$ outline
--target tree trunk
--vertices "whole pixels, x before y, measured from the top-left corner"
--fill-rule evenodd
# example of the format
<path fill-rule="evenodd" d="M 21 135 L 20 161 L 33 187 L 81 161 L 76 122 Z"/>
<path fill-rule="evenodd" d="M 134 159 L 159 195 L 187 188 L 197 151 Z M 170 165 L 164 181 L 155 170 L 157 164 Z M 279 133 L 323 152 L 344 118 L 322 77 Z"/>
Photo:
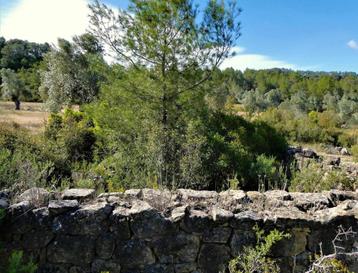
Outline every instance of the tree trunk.
<path fill-rule="evenodd" d="M 13 102 L 15 103 L 15 110 L 20 110 L 20 101 L 21 100 L 17 99 Z"/>

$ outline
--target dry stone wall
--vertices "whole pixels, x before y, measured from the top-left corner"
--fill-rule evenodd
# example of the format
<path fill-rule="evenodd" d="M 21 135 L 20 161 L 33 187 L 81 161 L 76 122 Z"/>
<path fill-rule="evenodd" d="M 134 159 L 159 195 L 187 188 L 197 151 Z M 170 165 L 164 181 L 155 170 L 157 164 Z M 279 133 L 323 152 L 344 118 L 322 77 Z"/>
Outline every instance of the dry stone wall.
<path fill-rule="evenodd" d="M 136 190 L 129 190 L 124 193 L 107 193 L 96 196 L 93 190 L 74 189 L 59 193 L 50 193 L 43 189 L 33 188 L 19 196 L 16 203 L 10 205 L 5 193 L 0 194 L 0 205 L 7 209 L 7 216 L 1 223 L 0 239 L 3 248 L 1 258 L 3 266 L 11 250 L 21 249 L 39 265 L 39 272 L 47 273 L 74 272 L 149 273 L 212 273 L 225 272 L 226 265 L 230 259 L 242 253 L 244 247 L 255 244 L 254 224 L 268 231 L 275 228 L 291 234 L 290 238 L 280 241 L 272 251 L 272 257 L 278 261 L 283 272 L 304 272 L 307 268 L 312 254 L 318 252 L 320 243 L 324 252 L 329 254 L 333 251 L 331 242 L 340 226 L 358 231 L 358 193 L 335 191 L 319 193 L 290 193 L 283 191 L 269 191 L 265 193 L 230 190 L 219 193 L 207 191 L 179 190 L 173 192 L 148 189 Z M 344 247 L 349 251 L 358 249 L 358 240 L 357 236 L 345 242 Z M 353 256 L 348 265 L 353 272 L 358 272 L 358 258 Z"/>

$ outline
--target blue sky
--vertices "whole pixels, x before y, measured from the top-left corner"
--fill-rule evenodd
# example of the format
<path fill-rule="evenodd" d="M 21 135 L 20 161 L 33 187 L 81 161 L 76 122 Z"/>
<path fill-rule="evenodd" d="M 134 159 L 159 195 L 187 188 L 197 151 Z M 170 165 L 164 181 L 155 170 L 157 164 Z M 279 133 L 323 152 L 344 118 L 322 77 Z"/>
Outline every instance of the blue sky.
<path fill-rule="evenodd" d="M 224 67 L 232 66 L 239 69 L 252 68 L 259 68 L 282 67 L 303 70 L 330 71 L 351 71 L 358 72 L 358 0 L 238 0 L 238 4 L 243 10 L 241 17 L 242 27 L 242 36 L 238 41 L 237 48 L 240 53 L 234 58 L 225 62 Z M 55 43 L 55 35 L 67 38 L 82 31 L 86 28 L 86 0 L 0 0 L 0 34 L 8 38 L 24 38 L 37 41 L 48 40 Z M 126 9 L 128 0 L 107 0 L 106 3 Z M 57 20 L 57 24 L 50 25 L 53 20 Z M 42 18 L 44 13 L 48 13 L 46 18 Z M 43 27 L 48 24 L 48 28 Z"/>

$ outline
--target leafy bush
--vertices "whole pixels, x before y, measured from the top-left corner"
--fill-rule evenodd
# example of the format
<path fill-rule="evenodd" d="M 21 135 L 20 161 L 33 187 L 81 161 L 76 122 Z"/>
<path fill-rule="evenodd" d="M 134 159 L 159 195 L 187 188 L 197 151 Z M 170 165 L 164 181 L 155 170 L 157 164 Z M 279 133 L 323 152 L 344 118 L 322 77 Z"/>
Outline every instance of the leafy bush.
<path fill-rule="evenodd" d="M 290 109 L 285 109 L 281 107 L 277 109 L 270 108 L 259 116 L 259 119 L 264 121 L 274 128 L 293 142 L 318 143 L 324 143 L 337 145 L 345 143 L 344 138 L 351 142 L 352 137 L 348 139 L 344 130 L 342 133 L 341 125 L 341 121 L 339 117 L 335 112 L 329 111 L 320 112 L 312 111 L 307 114 L 303 113 L 296 113 Z"/>
<path fill-rule="evenodd" d="M 243 181 L 240 186 L 246 190 L 250 189 L 254 190 L 258 190 L 258 180 L 257 173 L 249 172 L 252 165 L 257 161 L 256 157 L 260 155 L 273 156 L 279 160 L 283 158 L 287 147 L 287 143 L 285 139 L 276 132 L 273 128 L 262 122 L 251 123 L 238 116 L 216 112 L 209 116 L 205 129 L 205 133 L 207 140 L 204 146 L 205 148 L 203 154 L 207 156 L 204 160 L 205 175 L 207 174 L 210 189 L 220 190 L 227 187 L 228 179 L 236 176 L 238 180 Z"/>
<path fill-rule="evenodd" d="M 37 269 L 37 265 L 32 262 L 31 259 L 28 263 L 24 263 L 23 260 L 23 252 L 21 251 L 13 251 L 9 259 L 9 265 L 7 271 L 7 273 L 35 273 Z"/>
<path fill-rule="evenodd" d="M 274 244 L 285 238 L 289 238 L 289 234 L 286 234 L 275 229 L 270 231 L 265 237 L 264 231 L 255 226 L 254 229 L 256 233 L 257 240 L 257 244 L 253 247 L 245 247 L 242 253 L 237 257 L 233 259 L 229 262 L 229 269 L 230 273 L 279 273 L 280 270 L 275 261 L 269 257 L 270 252 Z"/>
<path fill-rule="evenodd" d="M 315 163 L 311 163 L 300 171 L 297 171 L 294 175 L 292 181 L 291 179 L 290 191 L 305 192 L 320 192 L 326 190 L 336 189 L 349 190 L 353 190 L 358 179 L 353 180 L 346 176 L 348 175 L 342 171 L 336 170 L 328 171 L 324 170 L 320 164 Z"/>
<path fill-rule="evenodd" d="M 352 130 L 342 130 L 339 135 L 338 137 L 338 141 L 341 147 L 350 147 L 356 145 L 358 145 L 358 130 L 354 130 L 354 129 Z"/>
<path fill-rule="evenodd" d="M 45 137 L 51 142 L 55 149 L 60 150 L 64 158 L 64 160 L 70 163 L 77 161 L 87 161 L 89 162 L 93 160 L 94 146 L 96 141 L 96 137 L 93 130 L 94 125 L 92 121 L 88 119 L 80 112 L 76 112 L 70 109 L 66 109 L 63 116 L 56 114 L 51 115 L 45 129 Z"/>
<path fill-rule="evenodd" d="M 49 157 L 47 157 L 43 151 L 43 146 L 34 137 L 30 136 L 28 132 L 15 126 L 0 124 L 0 188 L 8 188 L 17 191 L 21 191 L 33 186 L 45 186 L 51 179 L 51 175 L 54 169 L 54 164 Z"/>

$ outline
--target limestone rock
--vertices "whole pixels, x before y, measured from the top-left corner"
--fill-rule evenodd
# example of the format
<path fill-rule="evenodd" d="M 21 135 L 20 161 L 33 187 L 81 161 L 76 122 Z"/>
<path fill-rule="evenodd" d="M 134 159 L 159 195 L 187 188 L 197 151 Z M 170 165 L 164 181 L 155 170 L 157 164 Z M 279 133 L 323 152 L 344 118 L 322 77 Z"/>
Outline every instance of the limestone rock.
<path fill-rule="evenodd" d="M 83 201 L 88 200 L 93 198 L 95 194 L 95 190 L 93 189 L 66 189 L 62 194 L 62 199 L 67 200 L 76 200 L 80 202 Z"/>
<path fill-rule="evenodd" d="M 130 190 L 126 190 L 124 193 L 126 197 L 135 198 L 139 198 L 141 194 L 141 189 L 128 189 Z"/>
<path fill-rule="evenodd" d="M 183 219 L 184 219 L 186 212 L 187 206 L 182 206 L 178 207 L 172 210 L 170 219 L 171 219 L 172 222 L 178 222 L 182 220 Z"/>
<path fill-rule="evenodd" d="M 22 241 L 23 248 L 26 249 L 37 250 L 42 248 L 48 245 L 48 244 L 54 237 L 53 233 L 49 231 L 39 231 L 37 232 L 29 232 L 24 234 Z"/>
<path fill-rule="evenodd" d="M 291 196 L 290 193 L 287 192 L 282 190 L 269 190 L 271 191 L 267 191 L 263 194 L 265 194 L 266 198 L 271 199 L 275 199 L 284 201 L 291 200 Z"/>
<path fill-rule="evenodd" d="M 143 241 L 136 239 L 133 240 L 130 240 L 122 242 L 118 242 L 118 244 L 114 254 L 116 260 L 122 264 L 124 268 L 129 269 L 138 269 L 143 268 L 148 265 L 155 264 L 155 257 L 151 250 Z"/>
<path fill-rule="evenodd" d="M 76 200 L 51 200 L 49 203 L 48 208 L 51 215 L 58 215 L 78 208 L 79 206 L 78 201 Z"/>
<path fill-rule="evenodd" d="M 318 156 L 316 152 L 314 150 L 310 149 L 302 149 L 302 151 L 300 153 L 301 156 L 307 158 L 314 158 L 314 159 L 318 158 Z"/>
<path fill-rule="evenodd" d="M 231 239 L 230 243 L 231 255 L 235 257 L 242 253 L 244 247 L 252 246 L 255 245 L 256 241 L 256 236 L 254 232 L 251 227 L 251 229 L 247 229 L 235 230 Z"/>
<path fill-rule="evenodd" d="M 317 211 L 315 215 L 316 219 L 322 223 L 328 223 L 335 220 L 336 219 L 346 216 L 350 216 L 354 217 L 358 220 L 358 201 L 352 200 L 347 200 L 342 202 L 342 203 L 335 207 Z"/>
<path fill-rule="evenodd" d="M 201 248 L 198 260 L 199 265 L 203 272 L 209 273 L 213 273 L 224 272 L 224 271 L 229 260 L 230 259 L 229 248 L 223 245 L 211 244 L 204 244 Z"/>
<path fill-rule="evenodd" d="M 190 263 L 195 261 L 198 254 L 200 241 L 198 237 L 194 235 L 187 234 L 183 232 L 177 233 L 179 234 L 164 237 L 153 240 L 151 244 L 154 250 L 156 255 L 161 263 Z"/>
<path fill-rule="evenodd" d="M 99 258 L 104 259 L 109 259 L 111 258 L 115 248 L 115 242 L 116 238 L 110 233 L 106 233 L 99 236 L 96 241 L 96 254 Z"/>
<path fill-rule="evenodd" d="M 197 267 L 196 263 L 181 263 L 179 264 L 175 264 L 175 272 L 178 273 L 190 273 L 194 272 L 197 268 Z"/>
<path fill-rule="evenodd" d="M 330 201 L 325 193 L 309 193 L 293 192 L 289 194 L 292 196 L 294 206 L 298 208 L 300 210 L 305 212 L 309 210 L 319 210 L 330 207 Z"/>
<path fill-rule="evenodd" d="M 220 192 L 219 195 L 219 203 L 221 207 L 234 213 L 239 210 L 242 209 L 242 205 L 247 203 L 249 201 L 244 191 L 240 190 L 226 190 L 228 191 Z"/>
<path fill-rule="evenodd" d="M 31 203 L 34 206 L 38 207 L 47 205 L 51 195 L 46 189 L 34 187 L 23 192 L 17 199 L 18 202 L 27 201 Z"/>
<path fill-rule="evenodd" d="M 142 189 L 141 194 L 141 199 L 146 202 L 152 207 L 158 210 L 159 211 L 163 211 L 171 205 L 173 194 L 168 190 L 164 190 L 146 189 Z"/>
<path fill-rule="evenodd" d="M 209 243 L 219 243 L 226 244 L 231 234 L 231 228 L 229 227 L 216 227 L 210 230 L 209 229 L 204 232 L 203 237 L 203 241 Z"/>
<path fill-rule="evenodd" d="M 189 232 L 196 233 L 200 233 L 212 225 L 212 222 L 208 215 L 209 214 L 204 211 L 196 209 L 190 209 L 188 214 L 186 214 L 184 220 L 183 229 Z"/>
<path fill-rule="evenodd" d="M 182 203 L 191 204 L 201 203 L 209 205 L 217 202 L 218 197 L 218 193 L 213 191 L 208 191 L 202 190 L 204 191 L 198 191 L 187 189 L 181 189 L 177 190 L 177 197 Z"/>
<path fill-rule="evenodd" d="M 24 201 L 10 206 L 0 228 L 0 239 L 5 256 L 15 249 L 22 249 L 26 258 L 32 255 L 39 267 L 39 273 L 84 273 L 105 271 L 127 273 L 190 273 L 225 272 L 223 267 L 229 259 L 242 253 L 244 247 L 255 245 L 256 237 L 253 228 L 256 224 L 267 232 L 275 228 L 290 233 L 291 237 L 278 243 L 270 255 L 280 264 L 282 272 L 291 272 L 294 266 L 298 273 L 306 269 L 311 256 L 319 251 L 320 241 L 325 255 L 332 252 L 332 241 L 340 224 L 346 229 L 351 227 L 354 231 L 358 230 L 358 199 L 357 192 L 332 191 L 320 193 L 288 193 L 284 191 L 254 192 L 228 191 L 221 193 L 206 191 L 179 190 L 172 193 L 148 189 L 130 190 L 126 193 L 103 194 L 96 199 L 52 200 L 47 207 L 36 208 L 30 201 Z M 358 234 L 342 244 L 348 251 L 358 248 Z M 7 261 L 8 257 L 2 256 L 0 260 Z M 0 261 L 0 272 L 4 271 Z M 349 264 L 350 268 L 356 269 L 353 264 Z M 0 194 L 0 200 L 5 198 Z"/>
<path fill-rule="evenodd" d="M 99 203 L 88 204 L 84 205 L 69 215 L 62 215 L 55 219 L 56 226 L 61 227 L 56 231 L 72 235 L 91 235 L 96 236 L 103 232 L 106 228 L 105 220 L 110 217 L 109 216 L 113 209 L 111 205 L 104 202 L 97 202 Z M 68 201 L 77 201 L 75 200 L 65 200 Z"/>
<path fill-rule="evenodd" d="M 47 249 L 47 257 L 48 261 L 57 264 L 65 263 L 69 263 L 75 265 L 83 265 L 90 264 L 94 258 L 95 252 L 95 243 L 93 238 L 85 236 L 74 236 L 60 235 L 52 242 L 50 244 Z"/>
<path fill-rule="evenodd" d="M 130 239 L 131 234 L 130 232 L 128 220 L 128 210 L 122 207 L 117 207 L 119 208 L 114 209 L 111 216 L 110 217 L 110 221 L 111 223 L 109 228 L 111 232 L 115 235 L 117 240 L 126 240 Z"/>
<path fill-rule="evenodd" d="M 274 245 L 271 252 L 272 252 L 274 256 L 279 257 L 285 256 L 286 257 L 292 257 L 297 256 L 305 251 L 307 243 L 307 237 L 309 233 L 309 229 L 295 228 L 294 227 L 291 231 L 287 232 L 290 236 L 289 238 L 284 238 L 278 242 Z"/>
<path fill-rule="evenodd" d="M 153 210 L 144 210 L 134 216 L 130 224 L 131 229 L 136 237 L 141 238 L 150 238 L 158 236 L 164 236 L 168 234 L 172 233 L 176 230 L 174 224 L 168 219 L 163 216 L 160 212 Z"/>
<path fill-rule="evenodd" d="M 211 218 L 212 218 L 214 222 L 221 223 L 226 223 L 230 221 L 230 219 L 234 217 L 234 216 L 233 212 L 226 210 L 215 206 L 210 210 Z"/>

